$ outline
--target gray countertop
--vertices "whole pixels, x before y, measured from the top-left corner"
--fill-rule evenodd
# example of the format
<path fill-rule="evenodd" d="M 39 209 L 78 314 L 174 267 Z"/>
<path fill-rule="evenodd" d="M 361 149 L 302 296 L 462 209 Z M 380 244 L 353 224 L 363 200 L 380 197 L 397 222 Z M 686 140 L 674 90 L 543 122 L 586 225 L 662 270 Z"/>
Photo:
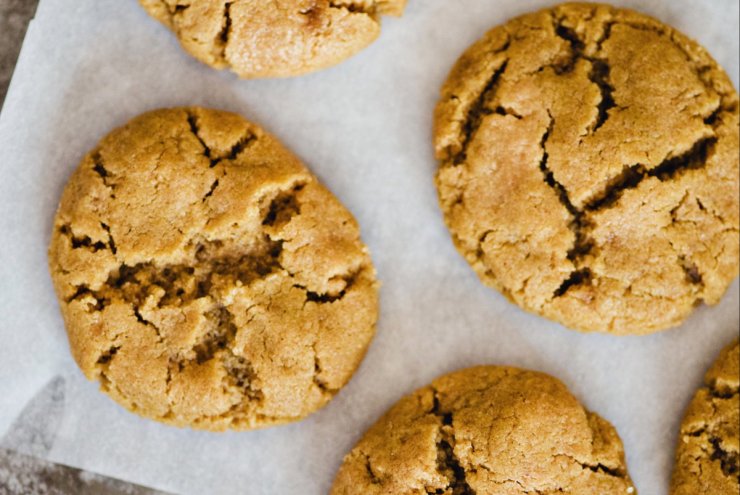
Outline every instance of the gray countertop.
<path fill-rule="evenodd" d="M 28 24 L 36 10 L 38 0 L 0 0 L 0 107 L 1 109 L 16 62 Z"/>

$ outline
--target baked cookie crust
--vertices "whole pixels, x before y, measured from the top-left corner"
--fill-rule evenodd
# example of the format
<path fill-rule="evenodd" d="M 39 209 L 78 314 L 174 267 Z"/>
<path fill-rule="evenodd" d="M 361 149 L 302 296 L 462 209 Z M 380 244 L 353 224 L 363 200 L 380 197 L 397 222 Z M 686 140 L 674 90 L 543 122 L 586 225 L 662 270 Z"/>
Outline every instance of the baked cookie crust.
<path fill-rule="evenodd" d="M 379 36 L 381 28 L 380 21 L 383 15 L 401 16 L 407 0 L 276 0 L 268 2 L 261 0 L 139 0 L 146 11 L 173 31 L 186 51 L 203 63 L 219 69 L 228 68 L 243 78 L 288 77 L 302 75 L 335 65 L 365 48 Z"/>
<path fill-rule="evenodd" d="M 740 346 L 737 339 L 724 349 L 705 377 L 705 385 L 697 391 L 686 413 L 681 428 L 670 492 L 671 495 L 736 495 L 740 492 L 740 398 L 738 391 L 740 384 Z"/>
<path fill-rule="evenodd" d="M 330 495 L 422 494 L 465 495 L 545 493 L 567 493 L 575 495 L 626 495 L 636 493 L 627 472 L 622 444 L 614 428 L 598 415 L 585 410 L 561 382 L 545 374 L 508 367 L 483 366 L 462 370 L 442 377 L 399 401 L 372 427 L 345 458 L 333 485 Z"/>
<path fill-rule="evenodd" d="M 326 404 L 352 376 L 372 339 L 377 315 L 377 286 L 374 269 L 354 218 L 316 178 L 271 135 L 235 114 L 199 108 L 175 108 L 146 113 L 110 133 L 82 161 L 65 188 L 54 223 L 48 261 L 74 357 L 87 378 L 100 381 L 102 391 L 133 412 L 168 424 L 212 430 L 257 428 L 301 419 Z"/>
<path fill-rule="evenodd" d="M 579 330 L 627 334 L 645 334 L 679 325 L 699 303 L 716 304 L 738 273 L 740 188 L 738 96 L 728 77 L 701 46 L 665 24 L 636 12 L 598 4 L 566 4 L 519 17 L 487 33 L 463 55 L 450 74 L 435 112 L 434 148 L 440 165 L 436 178 L 440 204 L 455 245 L 483 281 L 526 310 Z"/>

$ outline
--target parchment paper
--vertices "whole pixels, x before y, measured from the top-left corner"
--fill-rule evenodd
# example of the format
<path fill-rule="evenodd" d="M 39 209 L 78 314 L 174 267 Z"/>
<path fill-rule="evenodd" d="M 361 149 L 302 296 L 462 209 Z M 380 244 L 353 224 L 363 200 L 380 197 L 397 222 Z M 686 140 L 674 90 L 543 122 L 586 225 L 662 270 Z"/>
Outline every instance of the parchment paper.
<path fill-rule="evenodd" d="M 631 473 L 641 494 L 666 494 L 679 422 L 686 405 L 718 351 L 739 332 L 739 292 L 736 280 L 720 305 L 700 308 L 682 328 L 646 337 L 623 338 L 579 334 L 519 310 L 495 291 L 484 287 L 455 249 L 443 224 L 432 180 L 436 165 L 431 152 L 431 116 L 439 89 L 457 56 L 488 29 L 514 16 L 552 3 L 538 0 L 410 0 L 406 15 L 400 20 L 385 19 L 381 39 L 360 55 L 331 70 L 292 80 L 246 81 L 207 68 L 182 52 L 172 34 L 145 14 L 134 0 L 42 0 L 28 33 L 0 121 L 0 436 L 9 429 L 26 404 L 55 376 L 64 377 L 64 404 L 48 459 L 176 493 L 325 494 L 342 458 L 369 425 L 399 398 L 441 374 L 478 363 L 510 364 L 540 370 L 561 378 L 586 406 L 613 422 L 624 441 Z M 198 104 L 236 111 L 260 123 L 296 152 L 357 217 L 383 283 L 381 316 L 376 337 L 357 375 L 327 408 L 299 423 L 262 431 L 218 434 L 175 429 L 140 418 L 123 410 L 82 377 L 71 357 L 46 266 L 46 249 L 55 208 L 65 182 L 83 155 L 108 131 L 150 108 Z M 738 0 L 616 1 L 650 13 L 701 41 L 738 84 Z"/>

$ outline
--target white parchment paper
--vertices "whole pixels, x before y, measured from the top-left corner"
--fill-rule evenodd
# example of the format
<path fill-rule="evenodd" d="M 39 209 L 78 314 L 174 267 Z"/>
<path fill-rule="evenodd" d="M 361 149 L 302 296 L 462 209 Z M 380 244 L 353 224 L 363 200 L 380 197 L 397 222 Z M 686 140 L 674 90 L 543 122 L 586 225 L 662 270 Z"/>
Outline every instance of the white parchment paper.
<path fill-rule="evenodd" d="M 63 417 L 38 423 L 59 424 L 47 458 L 171 492 L 186 494 L 326 494 L 342 458 L 364 431 L 396 400 L 441 374 L 478 363 L 507 364 L 541 370 L 561 378 L 586 406 L 613 422 L 624 441 L 631 473 L 642 495 L 666 494 L 677 431 L 684 408 L 719 350 L 739 332 L 739 292 L 736 280 L 720 305 L 700 308 L 681 328 L 652 336 L 623 338 L 579 334 L 519 310 L 494 291 L 484 287 L 455 249 L 443 224 L 432 180 L 436 165 L 431 152 L 431 118 L 438 91 L 456 58 L 489 28 L 517 15 L 552 3 L 539 0 L 410 0 L 406 15 L 401 20 L 385 19 L 381 39 L 360 55 L 331 70 L 292 80 L 246 81 L 207 68 L 182 52 L 172 34 L 145 14 L 135 0 L 42 0 L 28 33 L 0 121 L 0 436 L 9 429 L 26 404 L 56 375 L 65 378 Z M 236 111 L 263 125 L 297 153 L 357 217 L 383 283 L 381 316 L 375 341 L 356 376 L 328 407 L 300 423 L 262 431 L 218 434 L 175 429 L 142 419 L 123 410 L 84 379 L 71 358 L 46 266 L 46 250 L 54 211 L 63 186 L 83 155 L 108 131 L 144 111 L 158 107 L 197 104 Z M 616 1 L 652 14 L 701 41 L 738 84 L 738 0 Z"/>

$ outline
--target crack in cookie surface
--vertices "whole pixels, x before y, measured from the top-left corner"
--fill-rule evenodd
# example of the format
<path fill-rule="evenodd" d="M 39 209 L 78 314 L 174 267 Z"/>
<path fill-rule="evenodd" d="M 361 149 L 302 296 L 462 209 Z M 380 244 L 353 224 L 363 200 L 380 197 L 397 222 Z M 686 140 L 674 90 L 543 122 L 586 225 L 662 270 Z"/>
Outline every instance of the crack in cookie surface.
<path fill-rule="evenodd" d="M 437 455 L 437 469 L 439 473 L 443 474 L 448 481 L 446 491 L 450 491 L 454 495 L 475 495 L 475 490 L 468 484 L 466 471 L 461 464 L 460 460 L 456 455 L 454 450 L 455 442 L 455 438 L 453 420 L 453 412 L 442 412 L 440 402 L 436 392 L 434 392 L 434 406 L 431 413 L 441 419 L 441 424 L 439 434 L 439 438 L 436 443 Z"/>
<path fill-rule="evenodd" d="M 499 79 L 506 69 L 507 61 L 505 58 L 496 69 L 478 97 L 473 102 L 464 122 L 462 131 L 463 135 L 462 143 L 459 150 L 451 161 L 457 165 L 465 162 L 467 155 L 467 149 L 471 141 L 481 124 L 484 115 L 489 115 L 495 111 L 487 108 L 491 95 L 495 95 Z M 500 49 L 503 53 L 508 47 L 508 42 Z"/>
<path fill-rule="evenodd" d="M 435 114 L 435 146 L 440 165 L 436 180 L 441 204 L 456 245 L 483 279 L 520 305 L 576 329 L 620 333 L 647 333 L 679 324 L 699 302 L 716 303 L 738 271 L 738 198 L 738 99 L 732 84 L 706 53 L 685 37 L 652 19 L 634 12 L 593 4 L 568 4 L 521 17 L 491 31 L 463 55 L 444 86 Z M 690 201 L 700 205 L 699 211 L 687 206 Z M 543 184 L 537 184 L 535 163 Z"/>
<path fill-rule="evenodd" d="M 380 16 L 387 15 L 401 16 L 407 0 L 277 0 L 270 2 L 252 2 L 240 0 L 188 0 L 139 0 L 143 7 L 152 15 L 174 31 L 185 50 L 203 62 L 217 68 L 229 68 L 244 78 L 295 76 L 325 68 L 340 62 L 366 47 L 380 34 Z"/>
<path fill-rule="evenodd" d="M 371 427 L 344 460 L 330 493 L 334 495 L 397 493 L 401 494 L 470 495 L 505 492 L 510 494 L 541 493 L 590 493 L 613 494 L 636 493 L 628 476 L 620 441 L 612 427 L 599 417 L 584 410 L 561 383 L 546 375 L 519 369 L 488 366 L 462 370 L 440 378 L 402 399 Z"/>
<path fill-rule="evenodd" d="M 103 389 L 132 411 L 176 425 L 210 429 L 253 428 L 298 419 L 323 406 L 348 381 L 372 337 L 378 308 L 374 271 L 353 218 L 305 168 L 273 138 L 234 114 L 196 108 L 154 111 L 111 133 L 82 163 L 65 190 L 57 216 L 50 251 L 50 265 L 74 355 L 87 377 L 100 379 Z M 101 157 L 105 158 L 106 174 L 95 169 Z M 104 182 L 107 177 L 115 177 L 115 188 Z"/>
<path fill-rule="evenodd" d="M 697 391 L 685 414 L 680 430 L 675 463 L 671 484 L 670 495 L 686 495 L 698 493 L 734 494 L 740 490 L 740 459 L 738 453 L 738 439 L 740 435 L 740 399 L 738 392 L 740 385 L 740 346 L 736 340 L 723 349 L 713 366 L 706 374 L 704 386 Z"/>

